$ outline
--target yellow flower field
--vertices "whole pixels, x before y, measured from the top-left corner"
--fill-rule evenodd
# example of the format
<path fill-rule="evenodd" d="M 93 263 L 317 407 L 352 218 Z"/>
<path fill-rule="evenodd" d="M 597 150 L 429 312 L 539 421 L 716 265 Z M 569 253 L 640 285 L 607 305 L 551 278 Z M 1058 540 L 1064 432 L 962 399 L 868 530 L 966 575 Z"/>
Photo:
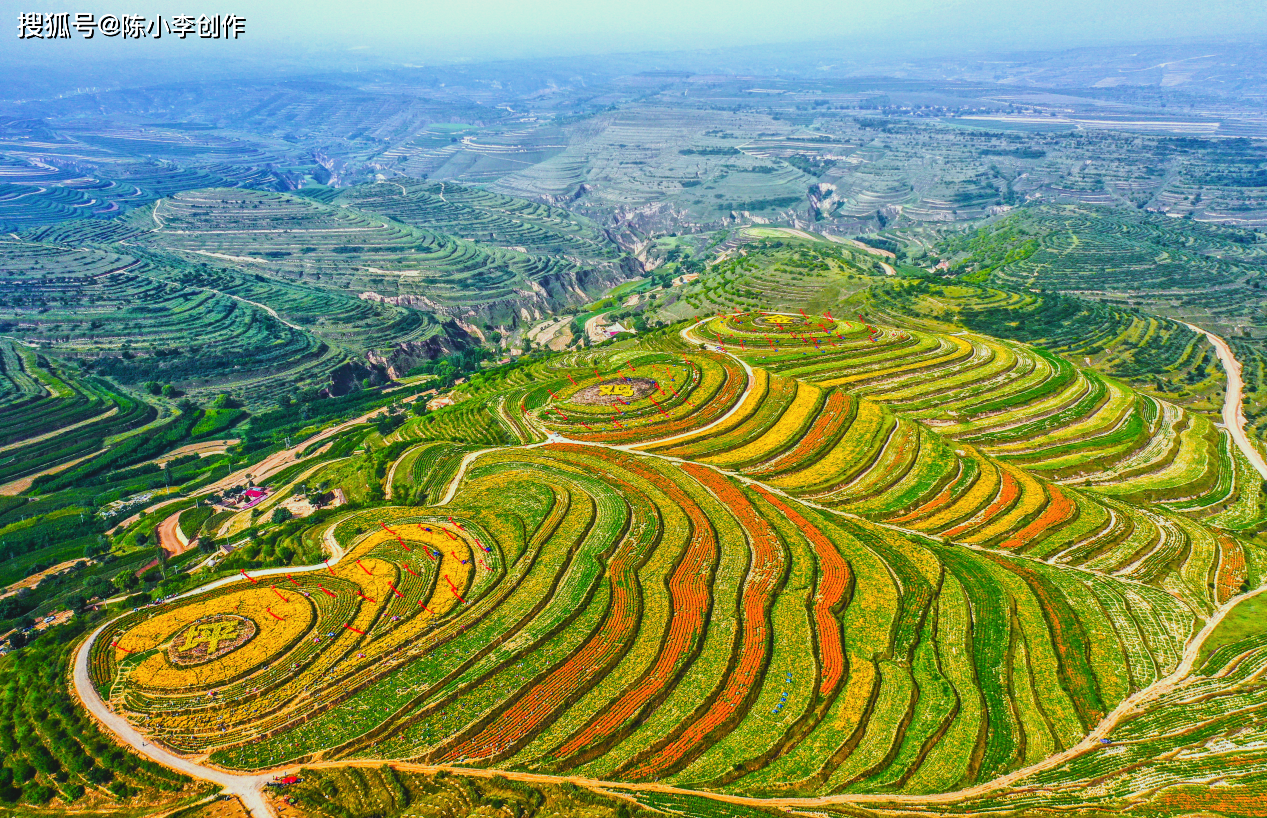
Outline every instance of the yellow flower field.
<path fill-rule="evenodd" d="M 235 614 L 253 620 L 257 629 L 255 636 L 235 650 L 204 663 L 184 667 L 173 665 L 166 651 L 160 651 L 141 662 L 131 676 L 131 681 L 142 688 L 167 691 L 184 688 L 203 689 L 231 681 L 276 658 L 311 629 L 314 618 L 314 605 L 299 593 L 252 586 L 205 602 L 196 601 L 146 621 L 121 636 L 117 642 L 126 649 L 139 650 L 157 647 L 178 634 L 190 623 L 219 614 Z"/>

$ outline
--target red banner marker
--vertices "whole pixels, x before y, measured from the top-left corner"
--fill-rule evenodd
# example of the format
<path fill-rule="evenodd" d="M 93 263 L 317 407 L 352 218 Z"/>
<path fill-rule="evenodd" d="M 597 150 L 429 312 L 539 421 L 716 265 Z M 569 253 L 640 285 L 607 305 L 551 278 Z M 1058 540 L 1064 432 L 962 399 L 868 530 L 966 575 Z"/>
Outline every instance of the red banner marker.
<path fill-rule="evenodd" d="M 345 629 L 356 633 L 363 636 L 365 635 L 365 632 L 348 624 L 343 624 Z"/>
<path fill-rule="evenodd" d="M 328 561 L 329 560 L 323 560 L 323 562 L 329 573 L 333 575 L 334 573 L 333 569 L 329 566 Z"/>
<path fill-rule="evenodd" d="M 275 619 L 279 621 L 285 621 L 284 617 L 279 616 L 268 607 L 266 607 L 266 611 Z"/>
<path fill-rule="evenodd" d="M 240 573 L 253 584 L 257 584 L 257 580 L 253 579 L 246 573 L 244 569 L 240 569 Z"/>
<path fill-rule="evenodd" d="M 570 374 L 567 374 L 566 376 L 570 382 L 574 385 L 579 385 L 577 383 Z"/>
<path fill-rule="evenodd" d="M 393 593 L 399 598 L 403 599 L 404 597 L 393 584 L 389 583 L 389 586 Z"/>
<path fill-rule="evenodd" d="M 321 591 L 332 597 L 336 597 L 337 595 L 319 584 L 318 586 Z"/>
<path fill-rule="evenodd" d="M 421 600 L 419 600 L 418 603 L 421 607 L 423 607 L 425 611 L 432 614 L 433 616 L 437 614 L 433 611 Z"/>
<path fill-rule="evenodd" d="M 357 566 L 367 574 L 371 576 L 373 572 L 368 569 L 362 564 L 360 559 L 357 559 L 356 562 Z"/>
<path fill-rule="evenodd" d="M 415 572 L 407 565 L 402 565 L 408 573 L 416 577 L 420 576 Z"/>
<path fill-rule="evenodd" d="M 115 642 L 111 642 L 111 645 L 117 649 L 122 651 L 127 654 L 129 654 L 134 651 L 124 648 L 117 643 L 117 641 L 113 641 Z"/>
<path fill-rule="evenodd" d="M 275 587 L 270 588 L 282 601 L 287 602 L 289 601 L 285 596 L 281 594 L 279 590 Z"/>
<path fill-rule="evenodd" d="M 357 592 L 360 597 L 372 603 L 376 603 L 376 600 L 365 595 L 362 591 L 358 590 Z"/>
<path fill-rule="evenodd" d="M 288 573 L 286 576 L 296 587 L 300 587 L 299 586 L 298 582 L 294 579 L 292 575 Z"/>

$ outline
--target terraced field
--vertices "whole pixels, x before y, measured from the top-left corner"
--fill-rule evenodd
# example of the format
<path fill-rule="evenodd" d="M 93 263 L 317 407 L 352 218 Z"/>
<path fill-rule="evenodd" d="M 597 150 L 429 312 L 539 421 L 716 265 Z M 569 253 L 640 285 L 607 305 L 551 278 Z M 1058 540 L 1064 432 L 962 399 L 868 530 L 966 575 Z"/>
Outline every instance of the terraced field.
<path fill-rule="evenodd" d="M 565 210 L 454 183 L 429 183 L 403 179 L 398 181 L 358 187 L 339 193 L 333 202 L 380 214 L 411 226 L 441 230 L 468 240 L 515 248 L 536 254 L 551 254 L 610 261 L 618 256 L 617 249 L 596 223 Z"/>
<path fill-rule="evenodd" d="M 709 264 L 695 280 L 684 282 L 680 293 L 663 302 L 658 314 L 675 320 L 715 311 L 730 311 L 762 308 L 794 311 L 799 308 L 817 312 L 830 308 L 865 287 L 872 276 L 884 275 L 884 269 L 875 257 L 841 240 L 827 240 L 822 236 L 795 230 L 764 228 L 750 228 L 727 239 L 715 263 Z"/>
<path fill-rule="evenodd" d="M 1236 344 L 1241 362 L 1253 378 L 1245 410 L 1255 430 L 1267 425 L 1267 393 L 1262 390 L 1262 338 L 1267 331 L 1262 284 L 1267 278 L 1267 250 L 1262 233 L 1123 209 L 1069 206 L 1028 208 L 944 243 L 940 251 L 954 260 L 951 269 L 964 282 L 993 285 L 995 295 L 937 299 L 960 310 L 959 320 L 982 332 L 1036 343 L 1088 359 L 1112 374 L 1166 382 L 1167 392 L 1203 411 L 1218 411 L 1220 377 L 1213 350 L 1176 321 L 1192 322 Z"/>
<path fill-rule="evenodd" d="M 375 385 L 404 375 L 414 366 L 504 334 L 509 344 L 519 328 L 547 311 L 590 300 L 595 293 L 637 271 L 611 238 L 593 223 L 554 208 L 456 186 L 443 193 L 438 186 L 413 182 L 335 189 L 317 188 L 302 196 L 223 188 L 183 192 L 115 221 L 82 220 L 26 231 L 0 241 L 0 326 L 30 344 L 124 384 L 170 383 L 199 398 L 228 392 L 255 408 L 297 391 L 345 393 L 367 379 Z"/>
<path fill-rule="evenodd" d="M 1261 584 L 1265 553 L 1249 531 L 1261 521 L 1260 486 L 1243 454 L 1205 418 L 1023 344 L 824 315 L 755 311 L 725 314 L 613 347 L 544 358 L 471 381 L 457 405 L 395 432 L 398 460 L 384 470 L 394 500 L 321 523 L 336 559 L 310 569 L 247 570 L 202 592 L 118 619 L 91 643 L 91 683 L 127 718 L 165 746 L 238 770 L 391 760 L 444 769 L 480 768 L 614 787 L 651 806 L 711 793 L 786 808 L 886 803 L 900 807 L 919 798 L 1015 798 L 1015 781 L 1079 781 L 1091 769 L 1122 769 L 1098 738 L 1131 726 L 1207 673 L 1215 701 L 1233 702 L 1254 648 L 1235 633 L 1217 638 L 1200 664 L 1195 653 L 1231 606 Z M 1060 804 L 1046 792 L 1022 804 Z"/>
<path fill-rule="evenodd" d="M 0 483 L 5 493 L 14 494 L 26 486 L 22 478 L 55 469 L 102 451 L 107 442 L 142 427 L 159 417 L 159 409 L 133 396 L 119 391 L 100 379 L 82 377 L 25 346 L 0 339 Z"/>
<path fill-rule="evenodd" d="M 145 244 L 155 249 L 262 270 L 298 281 L 314 274 L 324 286 L 348 287 L 367 297 L 437 313 L 500 324 L 519 322 L 521 307 L 538 312 L 584 299 L 619 280 L 618 251 L 593 225 L 519 200 L 467 192 L 453 203 L 415 183 L 411 195 L 402 183 L 354 188 L 339 194 L 338 204 L 325 204 L 315 198 L 249 191 L 218 189 L 182 193 L 157 204 L 152 214 L 155 229 L 146 235 Z M 456 225 L 463 239 L 437 229 Z M 368 205 L 374 212 L 352 206 Z"/>
<path fill-rule="evenodd" d="M 87 369 L 132 385 L 152 381 L 179 383 L 187 392 L 251 391 L 253 400 L 270 397 L 269 386 L 278 391 L 325 375 L 346 358 L 347 348 L 335 346 L 245 296 L 270 288 L 263 280 L 247 286 L 242 278 L 179 268 L 157 259 L 62 245 L 10 242 L 0 248 L 7 292 L 0 310 L 19 336 L 58 357 L 78 359 Z M 365 329 L 364 313 L 383 312 L 345 297 L 331 296 L 320 303 L 340 313 Z M 273 286 L 267 296 L 282 305 L 301 304 L 306 293 Z M 395 329 L 408 333 L 412 321 L 416 334 L 425 338 L 420 317 L 399 309 Z"/>

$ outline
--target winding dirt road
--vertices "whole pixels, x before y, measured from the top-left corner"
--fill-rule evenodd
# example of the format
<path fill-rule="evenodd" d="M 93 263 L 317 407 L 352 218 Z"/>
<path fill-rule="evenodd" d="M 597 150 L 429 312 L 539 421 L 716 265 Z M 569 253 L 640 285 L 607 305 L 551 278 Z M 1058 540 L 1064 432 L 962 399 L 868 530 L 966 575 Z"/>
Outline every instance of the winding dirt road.
<path fill-rule="evenodd" d="M 199 764 L 151 743 L 125 719 L 112 711 L 89 681 L 88 660 L 92 645 L 106 625 L 102 625 L 89 637 L 76 655 L 73 676 L 74 688 L 81 701 L 97 720 L 120 740 L 151 760 L 195 778 L 211 781 L 223 787 L 226 792 L 238 796 L 254 818 L 273 818 L 274 813 L 263 793 L 263 785 L 272 778 L 272 774 L 242 775 L 228 773 Z"/>
<path fill-rule="evenodd" d="M 1222 415 L 1223 422 L 1235 442 L 1263 479 L 1267 479 L 1267 463 L 1260 452 L 1252 444 L 1245 432 L 1245 418 L 1243 408 L 1243 392 L 1244 386 L 1241 365 L 1224 339 L 1207 330 L 1187 322 L 1180 322 L 1191 329 L 1204 335 L 1213 345 L 1226 374 L 1227 386 Z"/>
<path fill-rule="evenodd" d="M 184 535 L 179 526 L 179 518 L 183 509 L 170 515 L 160 523 L 156 530 L 160 544 L 168 558 L 178 556 L 189 548 L 190 542 Z"/>

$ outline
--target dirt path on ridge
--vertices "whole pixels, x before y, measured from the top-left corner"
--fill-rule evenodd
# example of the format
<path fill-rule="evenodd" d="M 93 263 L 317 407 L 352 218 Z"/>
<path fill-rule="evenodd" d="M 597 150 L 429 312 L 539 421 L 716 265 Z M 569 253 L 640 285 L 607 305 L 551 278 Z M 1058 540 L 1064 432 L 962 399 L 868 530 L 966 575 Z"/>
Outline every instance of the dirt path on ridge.
<path fill-rule="evenodd" d="M 1241 365 L 1224 339 L 1207 330 L 1187 322 L 1179 322 L 1205 336 L 1214 346 L 1227 377 L 1227 386 L 1222 415 L 1223 422 L 1235 442 L 1263 479 L 1267 479 L 1267 463 L 1257 448 L 1253 446 L 1245 432 L 1245 419 L 1243 407 L 1243 392 L 1244 388 Z"/>

